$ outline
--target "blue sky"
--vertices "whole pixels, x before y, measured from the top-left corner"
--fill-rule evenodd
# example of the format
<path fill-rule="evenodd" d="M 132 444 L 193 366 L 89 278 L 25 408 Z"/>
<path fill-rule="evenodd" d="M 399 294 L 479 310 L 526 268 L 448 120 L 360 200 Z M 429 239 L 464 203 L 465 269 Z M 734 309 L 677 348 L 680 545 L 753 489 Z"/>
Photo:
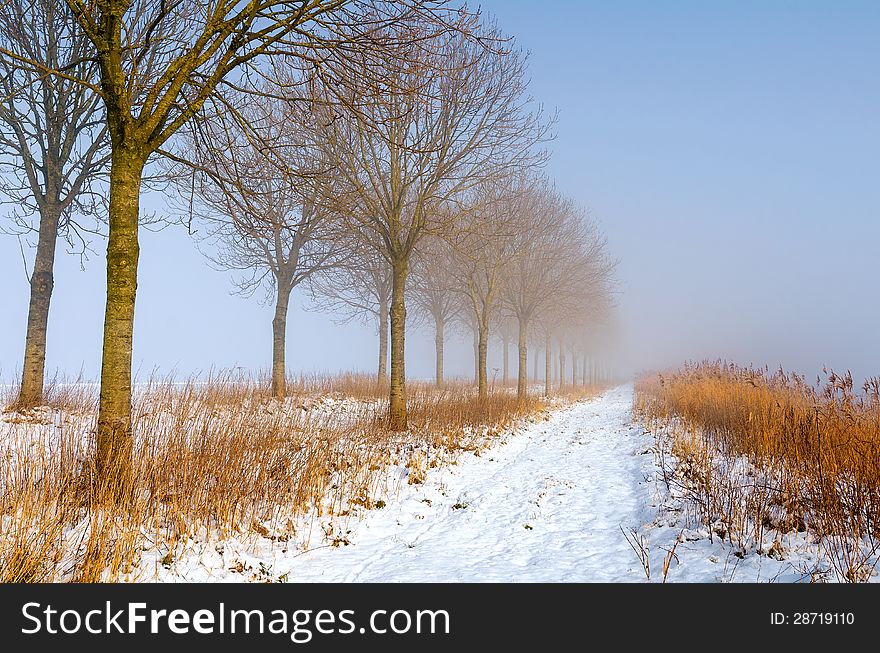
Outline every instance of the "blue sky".
<path fill-rule="evenodd" d="M 610 248 L 620 260 L 622 343 L 630 368 L 666 366 L 688 358 L 718 357 L 796 369 L 813 376 L 824 365 L 852 369 L 857 377 L 880 373 L 880 294 L 877 289 L 880 218 L 880 2 L 600 2 L 496 0 L 482 3 L 531 55 L 533 95 L 561 115 L 549 171 L 565 191 L 589 208 L 608 236 Z M 143 236 L 134 357 L 140 370 L 176 368 L 182 375 L 213 366 L 266 367 L 270 360 L 271 311 L 254 300 L 231 296 L 228 276 L 209 268 L 182 229 Z M 60 256 L 49 338 L 48 367 L 95 376 L 99 368 L 103 297 L 103 260 L 99 254 L 80 272 L 77 258 Z M 295 298 L 288 349 L 290 367 L 308 371 L 374 367 L 374 333 L 361 327 L 335 327 L 326 315 L 302 312 Z M 0 315 L 0 375 L 7 378 L 20 367 L 28 293 L 16 240 L 5 235 L 0 238 L 0 271 L 4 309 Z M 415 334 L 409 339 L 411 374 L 428 376 L 432 370 L 430 339 Z M 460 344 L 452 371 L 468 371 L 465 343 Z M 161 211 L 163 197 L 149 197 L 145 205 Z"/>

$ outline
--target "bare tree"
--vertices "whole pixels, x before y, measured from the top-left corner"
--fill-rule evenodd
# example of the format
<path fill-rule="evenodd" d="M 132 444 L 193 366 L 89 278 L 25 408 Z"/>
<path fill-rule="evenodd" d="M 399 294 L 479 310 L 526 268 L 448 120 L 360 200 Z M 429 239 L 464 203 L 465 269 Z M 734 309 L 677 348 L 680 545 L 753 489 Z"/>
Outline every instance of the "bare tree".
<path fill-rule="evenodd" d="M 552 326 L 546 319 L 542 321 L 542 330 L 545 338 L 544 351 L 545 356 L 544 389 L 544 395 L 549 397 L 552 392 L 553 377 L 552 358 L 553 351 L 552 344 Z M 522 391 L 518 390 L 518 394 Z"/>
<path fill-rule="evenodd" d="M 558 377 L 557 381 L 560 392 L 562 391 L 566 383 L 565 378 L 565 366 L 566 362 L 565 347 L 565 342 L 561 336 L 558 340 L 558 356 L 559 360 L 558 371 Z"/>
<path fill-rule="evenodd" d="M 519 361 L 518 396 L 525 396 L 527 388 L 527 358 L 528 328 L 538 318 L 545 339 L 545 393 L 550 394 L 552 381 L 551 364 L 552 338 L 572 323 L 572 315 L 582 314 L 585 308 L 609 294 L 615 263 L 608 255 L 605 239 L 588 217 L 568 200 L 564 199 L 544 179 L 531 180 L 521 193 L 521 210 L 527 217 L 523 222 L 524 228 L 518 232 L 519 241 L 512 262 L 503 300 L 506 307 L 517 319 L 519 327 Z M 559 358 L 560 380 L 564 374 L 565 359 L 564 348 L 560 346 Z"/>
<path fill-rule="evenodd" d="M 243 273 L 236 281 L 239 292 L 248 296 L 265 285 L 274 297 L 274 315 L 272 323 L 272 392 L 276 398 L 283 399 L 286 393 L 286 339 L 289 303 L 293 290 L 314 275 L 342 264 L 346 255 L 335 210 L 323 200 L 332 195 L 333 180 L 320 152 L 311 147 L 304 133 L 315 128 L 310 119 L 308 98 L 274 99 L 267 93 L 262 96 L 245 98 L 245 105 L 236 110 L 236 116 L 247 121 L 247 133 L 238 127 L 238 123 L 215 116 L 198 121 L 198 138 L 193 140 L 187 156 L 193 169 L 191 177 L 177 176 L 178 186 L 183 192 L 190 217 L 197 216 L 208 227 L 210 236 L 219 249 L 208 257 L 220 268 Z"/>
<path fill-rule="evenodd" d="M 462 223 L 456 233 L 449 237 L 453 243 L 454 269 L 460 290 L 465 296 L 474 326 L 477 340 L 477 351 L 476 374 L 479 396 L 484 399 L 488 394 L 487 361 L 490 327 L 497 317 L 500 297 L 511 257 L 518 242 L 517 234 L 522 228 L 520 221 L 523 215 L 519 210 L 516 190 L 503 179 L 488 181 L 473 190 L 473 207 L 467 211 L 467 221 Z"/>
<path fill-rule="evenodd" d="M 92 185 L 106 173 L 109 146 L 100 97 L 96 93 L 66 76 L 47 74 L 47 70 L 65 70 L 69 76 L 91 80 L 97 79 L 98 67 L 88 55 L 89 45 L 64 0 L 8 0 L 0 4 L 0 195 L 13 206 L 13 234 L 37 233 L 36 247 L 30 280 L 30 297 L 20 393 L 15 404 L 23 409 L 43 402 L 47 329 L 54 282 L 54 264 L 58 237 L 64 237 L 81 252 L 85 251 L 84 227 L 75 220 L 93 213 L 103 205 Z M 24 62 L 38 62 L 39 68 Z"/>
<path fill-rule="evenodd" d="M 577 385 L 578 353 L 581 352 L 586 366 L 586 351 L 591 341 L 598 345 L 598 334 L 605 336 L 603 346 L 610 343 L 610 333 L 617 330 L 608 327 L 615 303 L 616 283 L 614 277 L 617 262 L 608 254 L 606 241 L 586 215 L 580 210 L 579 217 L 584 228 L 579 250 L 574 254 L 581 261 L 574 271 L 576 281 L 570 302 L 561 304 L 567 313 L 566 327 L 562 333 L 562 340 L 567 341 L 571 355 L 572 375 L 571 379 L 572 385 Z"/>
<path fill-rule="evenodd" d="M 352 124 L 345 120 L 330 121 L 327 145 L 337 169 L 357 196 L 348 213 L 352 223 L 371 234 L 370 242 L 376 244 L 378 254 L 387 261 L 392 273 L 391 314 L 391 366 L 389 426 L 402 431 L 407 425 L 404 355 L 406 317 L 405 294 L 412 258 L 425 236 L 447 234 L 455 220 L 456 211 L 436 210 L 482 179 L 487 171 L 521 166 L 536 159 L 534 146 L 546 135 L 539 114 L 528 111 L 523 55 L 501 48 L 503 40 L 497 30 L 485 29 L 474 38 L 454 31 L 431 37 L 417 21 L 401 21 L 389 28 L 392 41 L 402 45 L 392 51 L 367 52 L 362 61 L 363 72 L 352 80 L 349 106 L 357 107 Z M 369 72 L 376 69 L 385 71 L 380 80 Z"/>
<path fill-rule="evenodd" d="M 511 340 L 512 333 L 514 332 L 515 326 L 509 315 L 503 314 L 499 316 L 499 335 L 502 346 L 502 383 L 505 387 L 508 385 L 510 376 L 509 361 L 509 347 Z"/>
<path fill-rule="evenodd" d="M 209 3 L 187 0 L 156 2 L 149 0 L 66 0 L 89 44 L 86 58 L 94 60 L 99 70 L 99 82 L 68 69 L 50 66 L 34 57 L 1 50 L 37 72 L 74 80 L 102 97 L 111 147 L 107 264 L 107 300 L 105 309 L 97 456 L 98 477 L 117 500 L 125 497 L 131 463 L 131 371 L 133 324 L 139 251 L 138 226 L 140 189 L 149 157 L 163 153 L 165 144 L 212 99 L 223 84 L 245 89 L 266 74 L 265 58 L 279 55 L 311 61 L 318 70 L 329 60 L 344 61 L 348 56 L 387 47 L 380 28 L 411 14 L 438 19 L 444 0 L 399 0 L 390 3 L 377 0 L 255 0 Z M 40 17 L 30 10 L 24 18 L 42 25 Z"/>
<path fill-rule="evenodd" d="M 595 376 L 596 361 L 599 355 L 607 351 L 613 340 L 613 334 L 619 330 L 614 323 L 614 297 L 612 291 L 613 287 L 609 287 L 607 292 L 595 292 L 583 303 L 580 315 L 576 316 L 576 323 L 580 326 L 572 333 L 572 342 L 573 348 L 579 348 L 582 358 L 582 384 L 587 385 L 596 381 Z"/>
<path fill-rule="evenodd" d="M 411 296 L 417 308 L 433 321 L 435 349 L 435 381 L 438 388 L 444 384 L 444 358 L 446 329 L 451 322 L 461 315 L 462 304 L 456 291 L 455 264 L 451 249 L 445 241 L 436 238 L 428 239 L 413 259 Z"/>
<path fill-rule="evenodd" d="M 352 321 L 375 324 L 378 332 L 378 352 L 377 381 L 381 386 L 388 382 L 388 371 L 389 308 L 391 296 L 391 271 L 386 261 L 377 255 L 373 249 L 365 247 L 362 240 L 348 234 L 345 248 L 347 252 L 345 263 L 321 271 L 310 278 L 308 288 L 313 307 L 334 314 L 340 324 Z"/>
<path fill-rule="evenodd" d="M 516 242 L 502 298 L 503 305 L 518 322 L 518 396 L 524 397 L 527 390 L 527 354 L 530 323 L 540 308 L 552 302 L 552 293 L 556 290 L 557 272 L 561 244 L 558 239 L 561 235 L 555 228 L 558 223 L 558 198 L 541 178 L 526 178 L 519 180 L 518 209 L 522 216 L 521 228 L 516 233 Z M 549 339 L 545 344 L 545 353 L 549 362 Z"/>

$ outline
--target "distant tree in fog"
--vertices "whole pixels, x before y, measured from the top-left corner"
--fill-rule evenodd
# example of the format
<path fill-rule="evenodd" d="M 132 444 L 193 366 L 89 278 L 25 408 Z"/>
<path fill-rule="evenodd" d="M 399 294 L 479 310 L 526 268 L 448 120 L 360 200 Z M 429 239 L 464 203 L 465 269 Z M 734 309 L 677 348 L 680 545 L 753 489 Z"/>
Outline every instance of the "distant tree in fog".
<path fill-rule="evenodd" d="M 412 263 L 411 276 L 411 295 L 414 305 L 433 323 L 435 350 L 435 382 L 438 387 L 444 385 L 444 357 L 446 332 L 451 323 L 462 314 L 462 306 L 461 297 L 456 291 L 455 263 L 452 250 L 447 242 L 437 237 L 425 241 L 421 249 L 417 251 Z"/>
<path fill-rule="evenodd" d="M 327 120 L 327 149 L 335 168 L 356 197 L 345 216 L 360 229 L 371 233 L 369 241 L 390 267 L 392 280 L 390 308 L 391 360 L 389 426 L 400 431 L 407 427 L 405 370 L 406 290 L 414 254 L 426 238 L 444 236 L 451 231 L 459 214 L 448 207 L 463 190 L 477 184 L 488 172 L 530 165 L 544 156 L 534 148 L 547 134 L 540 115 L 530 110 L 523 56 L 519 52 L 506 49 L 504 37 L 493 27 L 431 35 L 420 22 L 402 20 L 387 28 L 400 48 L 364 54 L 360 79 L 355 71 L 351 79 L 348 105 L 357 108 L 351 119 Z M 371 72 L 378 69 L 384 72 L 379 80 Z"/>
<path fill-rule="evenodd" d="M 376 254 L 374 250 L 365 246 L 362 240 L 349 234 L 345 240 L 347 255 L 344 264 L 324 270 L 310 278 L 308 286 L 312 307 L 333 314 L 339 323 L 354 321 L 375 324 L 378 332 L 378 363 L 377 380 L 379 384 L 387 384 L 388 374 L 389 311 L 391 296 L 391 269 L 387 262 Z"/>
<path fill-rule="evenodd" d="M 490 327 L 498 318 L 499 302 L 508 268 L 517 243 L 517 235 L 523 228 L 521 222 L 525 215 L 519 210 L 518 188 L 503 176 L 489 180 L 472 190 L 470 202 L 466 207 L 462 221 L 455 234 L 449 237 L 452 245 L 454 269 L 458 289 L 470 314 L 469 318 L 475 329 L 477 350 L 476 373 L 479 397 L 484 398 L 488 395 L 488 378 L 487 361 Z"/>
<path fill-rule="evenodd" d="M 36 248 L 30 278 L 30 296 L 21 381 L 16 407 L 25 408 L 42 403 L 49 313 L 54 287 L 54 267 L 57 241 L 62 236 L 78 250 L 85 251 L 84 228 L 76 219 L 86 216 L 98 216 L 107 206 L 94 184 L 108 175 L 109 145 L 101 98 L 94 87 L 77 82 L 77 78 L 97 84 L 100 75 L 96 61 L 89 56 L 89 41 L 79 28 L 75 17 L 63 0 L 6 0 L 0 4 L 0 201 L 11 206 L 12 225 L 6 230 L 16 235 L 36 233 Z"/>
<path fill-rule="evenodd" d="M 338 213 L 328 198 L 333 196 L 334 179 L 320 151 L 311 146 L 305 134 L 315 126 L 307 95 L 280 99 L 267 94 L 240 98 L 234 121 L 217 114 L 194 121 L 196 135 L 186 156 L 191 175 L 175 166 L 177 185 L 185 196 L 187 209 L 206 226 L 215 249 L 208 256 L 219 268 L 240 273 L 236 281 L 239 291 L 247 296 L 263 286 L 274 296 L 274 314 L 272 322 L 272 394 L 279 399 L 286 395 L 286 338 L 290 297 L 295 288 L 312 277 L 343 263 L 347 255 Z M 246 130 L 239 127 L 239 119 L 248 125 Z"/>
<path fill-rule="evenodd" d="M 520 207 L 524 217 L 505 285 L 502 301 L 505 307 L 517 320 L 519 333 L 518 341 L 519 359 L 518 394 L 524 396 L 527 389 L 527 364 L 528 331 L 531 326 L 539 326 L 545 340 L 545 391 L 549 394 L 551 387 L 551 365 L 552 339 L 560 333 L 573 328 L 574 316 L 580 315 L 595 302 L 605 301 L 610 292 L 615 263 L 609 256 L 604 238 L 585 213 L 559 194 L 545 178 L 535 178 L 523 185 Z M 564 354 L 560 355 L 560 367 L 564 366 Z"/>

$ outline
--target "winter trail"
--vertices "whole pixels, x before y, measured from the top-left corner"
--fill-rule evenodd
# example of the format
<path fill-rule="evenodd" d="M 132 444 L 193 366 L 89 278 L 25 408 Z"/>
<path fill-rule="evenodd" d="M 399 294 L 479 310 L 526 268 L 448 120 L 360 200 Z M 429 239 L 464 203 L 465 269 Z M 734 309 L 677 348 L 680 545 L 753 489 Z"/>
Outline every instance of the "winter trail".
<path fill-rule="evenodd" d="M 466 455 L 459 464 L 430 472 L 424 486 L 408 486 L 384 510 L 374 511 L 362 522 L 352 525 L 351 546 L 315 550 L 291 560 L 275 559 L 290 571 L 291 581 L 405 582 L 490 581 L 558 582 L 563 581 L 638 581 L 646 578 L 637 558 L 622 533 L 651 520 L 651 487 L 645 480 L 652 457 L 640 454 L 650 446 L 650 439 L 631 424 L 632 386 L 621 386 L 593 400 L 551 412 L 549 420 L 533 424 L 479 456 Z"/>

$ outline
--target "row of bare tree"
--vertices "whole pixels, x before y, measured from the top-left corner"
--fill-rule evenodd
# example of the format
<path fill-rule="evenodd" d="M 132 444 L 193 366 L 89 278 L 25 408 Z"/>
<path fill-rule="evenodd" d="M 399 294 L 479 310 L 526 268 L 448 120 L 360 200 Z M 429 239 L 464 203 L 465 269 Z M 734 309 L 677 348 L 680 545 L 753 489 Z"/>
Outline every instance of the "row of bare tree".
<path fill-rule="evenodd" d="M 196 225 L 216 263 L 240 271 L 240 288 L 248 293 L 263 285 L 274 294 L 272 391 L 284 396 L 287 310 L 292 292 L 302 284 L 320 306 L 376 317 L 380 333 L 379 374 L 383 378 L 390 339 L 390 428 L 407 428 L 404 358 L 408 300 L 432 318 L 437 339 L 437 381 L 442 384 L 444 333 L 454 320 L 465 320 L 474 328 L 477 378 L 481 397 L 488 392 L 486 362 L 490 329 L 519 332 L 519 394 L 526 393 L 527 346 L 542 336 L 549 366 L 551 338 L 578 347 L 587 328 L 609 312 L 613 266 L 597 228 L 540 173 L 552 122 L 527 94 L 526 56 L 488 19 L 448 0 L 261 0 L 205 3 L 192 0 L 6 0 L 0 6 L 0 172 L 4 199 L 14 205 L 12 229 L 37 232 L 20 402 L 25 407 L 42 401 L 46 334 L 58 237 L 81 238 L 83 216 L 96 216 L 107 225 L 107 284 L 97 442 L 97 476 L 120 496 L 131 460 L 131 360 L 143 184 L 163 183 L 175 189 L 171 213 Z"/>

